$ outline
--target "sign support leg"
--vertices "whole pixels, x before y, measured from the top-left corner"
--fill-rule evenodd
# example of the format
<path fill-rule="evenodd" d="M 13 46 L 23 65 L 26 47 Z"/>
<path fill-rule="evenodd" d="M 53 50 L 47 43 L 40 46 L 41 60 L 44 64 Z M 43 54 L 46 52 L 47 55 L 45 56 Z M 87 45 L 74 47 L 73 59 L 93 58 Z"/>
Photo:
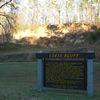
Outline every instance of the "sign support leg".
<path fill-rule="evenodd" d="M 40 93 L 43 89 L 43 63 L 42 59 L 37 59 L 37 89 Z"/>
<path fill-rule="evenodd" d="M 87 59 L 87 88 L 88 96 L 93 96 L 93 59 Z"/>

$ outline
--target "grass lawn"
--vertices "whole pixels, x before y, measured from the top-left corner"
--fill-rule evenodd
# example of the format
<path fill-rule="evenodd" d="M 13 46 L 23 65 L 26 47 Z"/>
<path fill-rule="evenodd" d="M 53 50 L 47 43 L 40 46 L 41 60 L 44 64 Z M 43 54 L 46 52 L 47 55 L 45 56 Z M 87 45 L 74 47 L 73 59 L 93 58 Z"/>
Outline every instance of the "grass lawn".
<path fill-rule="evenodd" d="M 12 54 L 25 53 L 35 53 L 39 51 L 45 51 L 43 52 L 52 51 L 56 51 L 63 50 L 64 49 L 65 51 L 65 48 L 61 48 L 63 49 L 56 47 L 58 48 L 45 48 L 39 47 L 41 48 L 37 47 L 38 48 L 33 47 L 29 46 L 31 47 L 22 47 L 15 49 L 5 49 L 0 51 L 0 54 Z M 70 49 L 71 49 L 71 48 L 70 47 Z"/>
<path fill-rule="evenodd" d="M 79 92 L 75 92 L 75 93 L 70 91 L 64 90 L 50 89 L 46 89 L 42 92 L 41 93 L 36 91 L 36 63 L 34 62 L 18 62 L 16 63 L 0 63 L 0 100 L 100 100 L 100 64 L 98 63 L 95 64 L 94 69 L 94 95 L 93 97 L 89 97 L 85 94 L 87 93 Z"/>

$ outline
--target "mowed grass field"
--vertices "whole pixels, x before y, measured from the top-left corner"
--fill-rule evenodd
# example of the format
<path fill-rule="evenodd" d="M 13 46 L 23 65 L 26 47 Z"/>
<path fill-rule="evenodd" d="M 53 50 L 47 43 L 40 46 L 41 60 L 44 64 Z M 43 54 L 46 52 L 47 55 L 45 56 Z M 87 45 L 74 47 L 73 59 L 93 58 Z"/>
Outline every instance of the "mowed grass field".
<path fill-rule="evenodd" d="M 100 63 L 95 63 L 94 68 L 94 96 L 89 98 L 85 92 L 73 91 L 62 90 L 52 89 L 46 89 L 42 92 L 37 92 L 36 89 L 36 75 L 37 73 L 36 62 L 15 62 L 11 63 L 0 63 L 0 100 L 100 100 Z"/>

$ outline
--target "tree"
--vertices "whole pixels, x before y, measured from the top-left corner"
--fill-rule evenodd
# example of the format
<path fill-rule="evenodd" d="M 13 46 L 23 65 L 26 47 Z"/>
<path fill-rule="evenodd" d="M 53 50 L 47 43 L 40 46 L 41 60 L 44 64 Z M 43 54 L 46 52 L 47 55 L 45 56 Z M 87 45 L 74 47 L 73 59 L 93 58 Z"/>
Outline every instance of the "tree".
<path fill-rule="evenodd" d="M 15 28 L 14 25 L 15 23 L 14 16 L 11 15 L 13 14 L 7 14 L 4 12 L 0 12 L 0 25 L 3 29 L 4 31 L 1 33 L 3 38 L 2 37 L 2 42 L 10 42 L 12 37 L 12 34 Z M 0 4 L 0 8 L 2 11 L 2 8 L 8 5 L 10 5 L 12 7 L 13 6 L 14 8 L 14 3 L 13 5 L 12 0 L 6 1 L 8 2 L 3 2 L 3 0 L 0 0 L 0 2 L 2 2 L 1 6 Z"/>
<path fill-rule="evenodd" d="M 81 5 L 80 3 L 80 8 L 82 19 L 83 21 L 92 23 L 96 23 L 97 21 L 97 19 L 100 14 L 99 7 L 100 7 L 99 3 L 100 5 L 100 0 L 82 0 Z M 97 5 L 98 5 L 98 6 L 97 7 Z"/>
<path fill-rule="evenodd" d="M 72 16 L 71 11 L 73 13 L 74 6 L 73 8 L 74 4 L 73 6 L 74 3 L 74 0 L 66 0 L 66 7 L 67 9 L 66 10 L 68 22 L 72 22 L 73 20 L 73 14 Z"/>
<path fill-rule="evenodd" d="M 95 11 L 95 23 L 99 21 L 100 23 L 100 0 L 92 0 L 92 6 L 94 7 Z"/>

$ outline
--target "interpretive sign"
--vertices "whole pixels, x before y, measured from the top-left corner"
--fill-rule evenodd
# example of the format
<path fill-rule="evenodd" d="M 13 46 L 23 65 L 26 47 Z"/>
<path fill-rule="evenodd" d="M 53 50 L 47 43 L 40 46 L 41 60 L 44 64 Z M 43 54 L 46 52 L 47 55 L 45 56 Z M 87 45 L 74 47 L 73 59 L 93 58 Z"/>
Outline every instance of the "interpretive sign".
<path fill-rule="evenodd" d="M 42 90 L 42 87 L 50 87 L 54 88 L 71 89 L 84 90 L 88 90 L 88 83 L 91 81 L 88 81 L 89 77 L 88 75 L 88 71 L 86 71 L 90 69 L 87 68 L 89 64 L 88 60 L 94 58 L 94 54 L 93 52 L 89 53 L 78 53 L 74 52 L 76 53 L 37 53 L 36 56 L 38 59 L 38 89 Z"/>
<path fill-rule="evenodd" d="M 86 69 L 87 69 L 86 66 L 86 61 L 82 60 L 78 61 L 72 60 L 74 61 L 68 60 L 69 61 L 65 60 L 59 60 L 53 61 L 55 60 L 51 60 L 47 59 L 49 60 L 45 60 L 44 65 L 44 86 L 49 87 L 63 88 L 72 89 L 83 89 L 85 90 L 87 85 L 85 84 L 87 84 L 86 80 L 87 82 L 86 78 L 87 80 Z"/>

